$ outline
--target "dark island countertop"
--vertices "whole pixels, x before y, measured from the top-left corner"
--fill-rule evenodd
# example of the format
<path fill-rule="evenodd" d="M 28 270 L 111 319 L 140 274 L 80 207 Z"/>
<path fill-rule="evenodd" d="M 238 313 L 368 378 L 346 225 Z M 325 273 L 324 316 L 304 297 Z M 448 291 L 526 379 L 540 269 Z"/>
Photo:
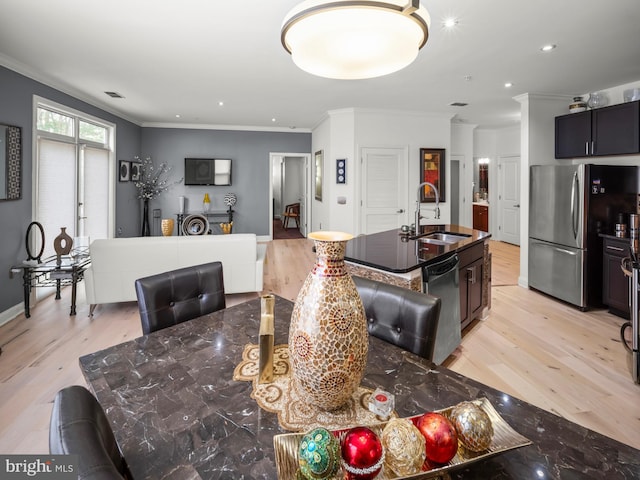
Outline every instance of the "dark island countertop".
<path fill-rule="evenodd" d="M 423 241 L 419 238 L 413 239 L 412 235 L 405 235 L 398 229 L 390 230 L 354 238 L 347 243 L 345 257 L 346 261 L 394 273 L 406 273 L 429 264 L 435 261 L 445 254 L 456 252 L 485 241 L 492 236 L 489 233 L 457 225 L 445 224 L 438 225 L 422 225 L 419 235 L 435 232 L 445 232 L 468 235 L 470 236 L 454 244 L 440 245 Z"/>

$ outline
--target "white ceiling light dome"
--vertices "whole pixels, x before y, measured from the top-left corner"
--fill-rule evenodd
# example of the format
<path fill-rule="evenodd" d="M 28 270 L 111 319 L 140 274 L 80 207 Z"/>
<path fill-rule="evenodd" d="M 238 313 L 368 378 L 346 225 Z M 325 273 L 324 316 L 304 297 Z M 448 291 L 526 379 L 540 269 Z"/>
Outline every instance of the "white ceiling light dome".
<path fill-rule="evenodd" d="M 292 9 L 286 16 L 282 24 L 281 39 L 284 48 L 290 53 L 295 64 L 304 71 L 319 76 L 337 79 L 360 79 L 377 77 L 395 72 L 411 64 L 429 37 L 430 17 L 426 9 L 420 5 L 419 0 L 392 0 L 382 1 L 360 0 L 343 0 L 331 1 L 307 0 Z"/>

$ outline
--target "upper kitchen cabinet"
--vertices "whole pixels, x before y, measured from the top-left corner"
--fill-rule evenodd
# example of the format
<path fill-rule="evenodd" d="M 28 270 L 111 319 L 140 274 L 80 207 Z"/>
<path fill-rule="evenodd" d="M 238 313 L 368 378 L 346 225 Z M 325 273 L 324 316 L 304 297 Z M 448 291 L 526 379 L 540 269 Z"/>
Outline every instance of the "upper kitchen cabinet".
<path fill-rule="evenodd" d="M 592 118 L 591 111 L 586 111 L 560 116 L 555 118 L 555 158 L 567 158 L 584 157 L 589 155 L 589 148 L 591 140 L 591 130 Z"/>
<path fill-rule="evenodd" d="M 629 154 L 640 154 L 640 101 L 636 101 L 560 116 L 555 118 L 555 159 Z"/>
<path fill-rule="evenodd" d="M 592 138 L 593 144 L 592 155 L 603 155 L 634 154 L 640 152 L 640 102 L 636 101 L 608 107 L 592 110 Z"/>

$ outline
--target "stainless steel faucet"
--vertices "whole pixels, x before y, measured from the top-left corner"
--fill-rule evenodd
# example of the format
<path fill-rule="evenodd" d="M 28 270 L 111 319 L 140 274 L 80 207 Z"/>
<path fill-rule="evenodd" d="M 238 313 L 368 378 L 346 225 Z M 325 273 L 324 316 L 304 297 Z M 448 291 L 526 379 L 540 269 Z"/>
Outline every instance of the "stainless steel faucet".
<path fill-rule="evenodd" d="M 415 217 L 415 234 L 419 233 L 420 225 L 420 219 L 424 217 L 421 216 L 421 189 L 425 186 L 430 186 L 434 190 L 435 196 L 435 202 L 436 204 L 433 210 L 435 214 L 434 218 L 439 220 L 440 216 L 439 199 L 439 194 L 438 190 L 435 185 L 429 182 L 423 182 L 419 184 L 417 191 L 417 195 Z"/>

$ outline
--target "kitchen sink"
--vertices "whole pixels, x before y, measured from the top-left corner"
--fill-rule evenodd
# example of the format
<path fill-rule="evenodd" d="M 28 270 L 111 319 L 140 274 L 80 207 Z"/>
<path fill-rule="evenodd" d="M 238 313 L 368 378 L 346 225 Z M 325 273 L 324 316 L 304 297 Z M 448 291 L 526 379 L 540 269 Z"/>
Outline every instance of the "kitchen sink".
<path fill-rule="evenodd" d="M 457 243 L 461 241 L 465 240 L 471 236 L 467 234 L 461 234 L 445 232 L 432 232 L 434 233 L 426 234 L 424 238 L 439 240 L 446 243 Z"/>
<path fill-rule="evenodd" d="M 423 242 L 435 244 L 440 245 L 449 245 L 454 244 L 467 239 L 471 237 L 471 235 L 467 234 L 447 232 L 430 232 L 426 233 L 417 235 L 411 237 L 411 239 L 417 239 Z"/>

